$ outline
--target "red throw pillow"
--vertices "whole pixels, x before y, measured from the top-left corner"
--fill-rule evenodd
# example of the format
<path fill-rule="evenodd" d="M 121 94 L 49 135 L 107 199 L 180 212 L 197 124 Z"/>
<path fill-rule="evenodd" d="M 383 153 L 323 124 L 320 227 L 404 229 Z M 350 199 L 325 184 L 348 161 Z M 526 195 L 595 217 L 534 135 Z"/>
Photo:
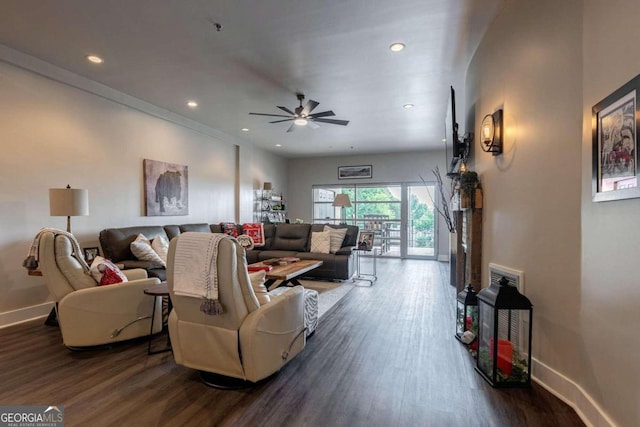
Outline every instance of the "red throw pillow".
<path fill-rule="evenodd" d="M 221 222 L 220 225 L 224 234 L 230 235 L 234 237 L 238 237 L 238 231 L 235 223 L 231 222 Z"/>
<path fill-rule="evenodd" d="M 127 282 L 127 278 L 114 263 L 98 255 L 93 261 L 90 268 L 91 275 L 99 286 Z"/>
<path fill-rule="evenodd" d="M 104 267 L 104 272 L 99 284 L 100 286 L 107 285 L 117 284 L 123 282 L 122 278 L 119 273 L 119 271 L 116 271 L 111 267 L 106 264 L 102 264 Z"/>
<path fill-rule="evenodd" d="M 242 233 L 249 236 L 253 239 L 254 246 L 258 247 L 260 246 L 264 246 L 265 242 L 263 223 L 247 223 L 242 225 Z"/>

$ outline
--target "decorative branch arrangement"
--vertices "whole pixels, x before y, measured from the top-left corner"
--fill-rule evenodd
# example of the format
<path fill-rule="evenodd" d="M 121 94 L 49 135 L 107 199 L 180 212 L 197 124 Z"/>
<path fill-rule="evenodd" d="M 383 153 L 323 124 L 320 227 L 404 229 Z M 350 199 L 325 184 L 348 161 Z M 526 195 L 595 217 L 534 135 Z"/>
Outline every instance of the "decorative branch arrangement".
<path fill-rule="evenodd" d="M 455 217 L 452 216 L 449 208 L 449 204 L 454 194 L 454 190 L 451 187 L 448 196 L 444 188 L 444 184 L 438 167 L 432 170 L 432 171 L 436 179 L 437 187 L 440 200 L 440 206 L 436 204 L 428 190 L 427 193 L 433 204 L 435 209 L 444 220 L 450 233 L 454 233 L 456 230 Z M 428 184 L 420 174 L 419 176 L 425 186 Z M 453 188 L 454 182 L 452 179 L 452 186 Z"/>

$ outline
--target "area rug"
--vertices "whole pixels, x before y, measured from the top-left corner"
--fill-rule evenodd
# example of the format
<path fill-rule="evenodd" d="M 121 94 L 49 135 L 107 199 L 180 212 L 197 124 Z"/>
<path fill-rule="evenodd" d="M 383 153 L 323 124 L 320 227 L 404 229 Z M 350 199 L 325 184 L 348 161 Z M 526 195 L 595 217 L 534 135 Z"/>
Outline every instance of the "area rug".
<path fill-rule="evenodd" d="M 350 281 L 344 282 L 331 282 L 311 280 L 300 280 L 301 284 L 306 288 L 318 291 L 318 317 L 319 319 L 344 297 L 355 287 L 355 283 Z"/>

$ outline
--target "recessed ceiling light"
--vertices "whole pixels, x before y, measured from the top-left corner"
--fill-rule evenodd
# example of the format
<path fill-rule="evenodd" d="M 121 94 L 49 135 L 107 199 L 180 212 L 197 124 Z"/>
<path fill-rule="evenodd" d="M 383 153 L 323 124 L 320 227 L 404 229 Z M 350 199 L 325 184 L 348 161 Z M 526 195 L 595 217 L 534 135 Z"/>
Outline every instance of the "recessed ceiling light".
<path fill-rule="evenodd" d="M 446 142 L 447 140 L 448 139 L 444 138 L 443 137 L 442 142 Z"/>
<path fill-rule="evenodd" d="M 279 144 L 275 144 L 275 147 L 280 147 L 283 145 Z"/>
<path fill-rule="evenodd" d="M 246 132 L 250 131 L 249 130 L 249 128 L 242 128 L 241 131 Z"/>
<path fill-rule="evenodd" d="M 94 55 L 88 55 L 87 54 L 86 59 L 93 63 L 98 64 L 100 64 L 104 62 L 104 61 L 101 57 Z"/>
<path fill-rule="evenodd" d="M 187 102 L 187 106 L 189 106 L 191 108 L 196 108 L 198 105 L 199 104 L 195 101 L 191 100 Z"/>
<path fill-rule="evenodd" d="M 391 51 L 396 52 L 402 51 L 405 47 L 405 44 L 403 43 L 397 42 L 390 45 L 389 48 Z"/>
<path fill-rule="evenodd" d="M 405 104 L 404 103 L 403 108 L 407 109 L 411 109 L 414 108 L 414 104 L 408 103 L 409 104 Z"/>

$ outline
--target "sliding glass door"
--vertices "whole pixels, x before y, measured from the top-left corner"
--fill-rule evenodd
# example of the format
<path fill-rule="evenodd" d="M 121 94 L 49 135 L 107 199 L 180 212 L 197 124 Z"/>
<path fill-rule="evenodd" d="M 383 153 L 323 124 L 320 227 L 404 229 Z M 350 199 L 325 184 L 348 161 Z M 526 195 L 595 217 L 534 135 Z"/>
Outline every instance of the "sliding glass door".
<path fill-rule="evenodd" d="M 356 184 L 348 186 L 314 186 L 313 191 L 313 202 L 314 222 L 335 224 L 344 223 L 357 225 L 361 231 L 374 231 L 374 247 L 378 256 L 409 258 L 435 258 L 435 241 L 436 219 L 432 199 L 428 196 L 433 196 L 433 186 L 417 185 L 406 183 L 399 184 L 371 185 Z M 351 203 L 351 207 L 334 207 L 333 202 L 337 194 L 348 194 Z"/>

